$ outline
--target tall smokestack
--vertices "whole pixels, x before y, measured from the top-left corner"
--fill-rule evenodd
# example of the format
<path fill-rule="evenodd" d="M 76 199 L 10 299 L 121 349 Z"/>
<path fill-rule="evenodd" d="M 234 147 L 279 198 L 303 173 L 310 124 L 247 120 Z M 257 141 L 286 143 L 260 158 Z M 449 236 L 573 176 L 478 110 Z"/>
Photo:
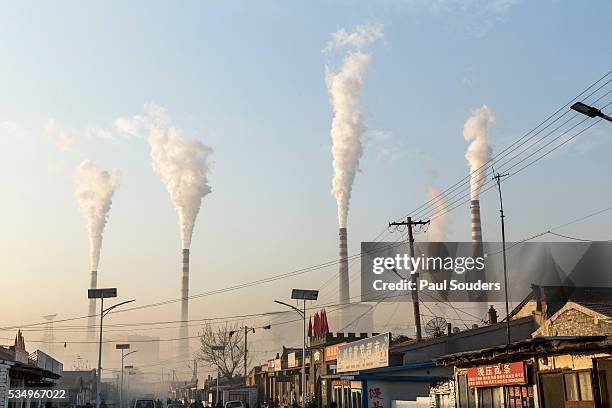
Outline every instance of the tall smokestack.
<path fill-rule="evenodd" d="M 479 198 L 480 190 L 487 180 L 488 164 L 492 156 L 492 149 L 489 139 L 489 128 L 496 120 L 494 112 L 485 104 L 474 110 L 464 124 L 463 133 L 464 139 L 470 143 L 465 155 L 470 171 L 470 182 L 471 202 L 470 206 L 472 233 L 472 257 L 483 257 L 484 252 L 483 248 Z M 484 316 L 487 310 L 486 297 L 485 293 L 476 293 L 472 291 L 468 295 L 470 300 L 474 302 L 475 312 L 479 316 Z M 486 281 L 486 274 L 484 269 L 466 276 L 466 281 L 475 282 L 479 280 Z"/>
<path fill-rule="evenodd" d="M 112 198 L 118 186 L 119 175 L 117 171 L 111 173 L 102 170 L 90 160 L 85 160 L 80 163 L 75 172 L 75 190 L 74 195 L 80 211 L 87 221 L 87 226 L 89 245 L 90 269 L 91 273 L 90 288 L 97 289 L 97 272 L 99 264 L 104 230 L 112 203 Z M 91 339 L 95 338 L 95 318 L 90 317 L 88 321 L 89 327 L 87 338 Z M 89 304 L 89 316 L 96 314 L 96 302 L 93 298 Z"/>
<path fill-rule="evenodd" d="M 182 264 L 181 305 L 181 320 L 182 322 L 180 328 L 180 353 L 185 356 L 189 355 L 188 325 L 188 307 L 189 285 L 189 256 L 190 252 L 189 249 L 182 249 Z"/>
<path fill-rule="evenodd" d="M 349 291 L 347 237 L 346 229 L 350 198 L 355 177 L 359 169 L 359 163 L 363 152 L 362 139 L 366 130 L 359 98 L 364 82 L 365 71 L 372 61 L 372 55 L 361 50 L 384 37 L 383 25 L 372 23 L 359 26 L 349 33 L 342 27 L 332 34 L 331 39 L 326 45 L 324 52 L 329 53 L 335 50 L 346 49 L 340 67 L 336 69 L 326 64 L 325 79 L 334 115 L 331 126 L 333 175 L 331 192 L 336 200 L 339 230 L 339 303 L 348 303 L 350 299 Z M 347 316 L 343 311 L 339 319 L 343 321 Z"/>
<path fill-rule="evenodd" d="M 472 243 L 482 243 L 482 231 L 480 213 L 480 207 L 478 198 L 470 201 L 471 222 L 472 232 Z"/>
<path fill-rule="evenodd" d="M 480 258 L 484 257 L 484 253 L 482 231 L 479 200 L 475 199 L 471 200 L 470 209 L 471 219 L 472 241 L 472 258 Z M 480 303 L 476 307 L 476 311 L 480 317 L 486 308 L 487 298 L 484 293 L 476 292 L 469 292 L 468 296 L 471 301 Z M 470 282 L 486 281 L 486 271 L 484 268 L 479 271 L 473 270 L 468 277 L 466 275 L 466 280 Z"/>
<path fill-rule="evenodd" d="M 179 356 L 189 356 L 188 325 L 189 265 L 190 247 L 196 220 L 202 204 L 202 199 L 212 191 L 208 183 L 208 157 L 212 153 L 211 149 L 198 140 L 186 137 L 182 131 L 171 125 L 169 117 L 164 109 L 158 106 L 148 105 L 147 110 L 149 129 L 149 141 L 153 169 L 160 174 L 178 214 L 183 258 L 181 285 L 181 324 L 179 328 Z"/>
<path fill-rule="evenodd" d="M 96 299 L 89 299 L 88 324 L 89 329 L 88 334 L 88 339 L 95 339 L 95 331 L 94 329 L 96 320 L 94 315 L 96 314 Z M 90 289 L 97 289 L 97 270 L 91 271 L 90 285 Z"/>
<path fill-rule="evenodd" d="M 347 228 L 340 228 L 339 231 L 339 303 L 342 304 L 350 302 L 349 283 L 348 251 L 347 246 Z"/>

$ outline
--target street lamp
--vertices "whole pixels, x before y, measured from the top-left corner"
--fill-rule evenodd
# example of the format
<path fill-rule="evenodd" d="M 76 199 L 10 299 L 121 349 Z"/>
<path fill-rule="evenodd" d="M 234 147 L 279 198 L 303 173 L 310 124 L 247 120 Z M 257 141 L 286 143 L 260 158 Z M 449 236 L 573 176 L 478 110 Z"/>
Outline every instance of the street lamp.
<path fill-rule="evenodd" d="M 121 376 L 120 397 L 120 401 L 119 408 L 123 408 L 122 400 L 123 394 L 123 389 L 124 369 L 124 359 L 128 356 L 132 354 L 137 352 L 138 350 L 131 351 L 126 354 L 124 354 L 124 350 L 126 350 L 130 348 L 130 344 L 125 343 L 127 344 L 116 344 L 116 349 L 120 349 L 121 351 Z"/>
<path fill-rule="evenodd" d="M 599 117 L 612 122 L 612 117 L 605 114 L 599 109 L 585 104 L 581 102 L 575 102 L 570 108 L 580 113 L 592 118 Z"/>
<path fill-rule="evenodd" d="M 99 345 L 98 358 L 98 368 L 96 386 L 96 408 L 100 408 L 100 404 L 101 400 L 100 396 L 101 392 L 101 375 L 102 353 L 103 323 L 104 316 L 113 309 L 119 306 L 135 301 L 134 299 L 116 304 L 104 310 L 104 299 L 117 297 L 117 288 L 102 288 L 100 289 L 88 289 L 88 299 L 100 299 L 101 301 Z"/>
<path fill-rule="evenodd" d="M 251 331 L 254 333 L 256 328 L 252 327 L 244 326 L 245 327 L 240 328 L 244 330 L 244 379 L 245 385 L 246 387 L 247 377 L 247 355 L 248 351 L 247 344 L 247 340 L 248 332 Z M 260 327 L 265 330 L 270 330 L 271 326 L 272 325 L 268 325 Z M 233 330 L 229 332 L 229 334 L 230 338 L 237 332 Z"/>
<path fill-rule="evenodd" d="M 217 365 L 217 381 L 216 390 L 215 405 L 219 405 L 219 378 L 220 368 L 218 362 Z M 224 352 L 225 348 L 225 346 L 217 346 L 213 345 L 212 347 L 212 351 L 219 351 Z"/>
<path fill-rule="evenodd" d="M 318 296 L 318 290 L 297 289 L 293 289 L 291 297 L 292 299 L 303 300 L 303 311 L 294 306 L 274 299 L 274 302 L 288 307 L 297 312 L 303 319 L 303 339 L 302 362 L 302 377 L 301 404 L 302 408 L 305 408 L 305 395 L 306 381 L 305 362 L 306 352 L 305 354 L 306 346 L 306 300 L 317 300 Z"/>

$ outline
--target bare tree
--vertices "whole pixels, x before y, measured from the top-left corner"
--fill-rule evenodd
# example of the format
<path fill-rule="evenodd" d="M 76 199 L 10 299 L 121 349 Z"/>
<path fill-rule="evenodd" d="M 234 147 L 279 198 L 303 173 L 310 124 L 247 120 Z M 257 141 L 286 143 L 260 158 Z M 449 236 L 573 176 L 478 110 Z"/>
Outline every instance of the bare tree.
<path fill-rule="evenodd" d="M 220 376 L 228 379 L 232 379 L 236 373 L 240 373 L 244 363 L 244 335 L 239 324 L 227 324 L 213 326 L 209 323 L 203 326 L 200 338 L 200 350 L 197 356 L 199 359 L 210 365 L 219 369 Z M 215 350 L 220 347 L 224 350 Z M 233 332 L 232 336 L 229 332 Z"/>

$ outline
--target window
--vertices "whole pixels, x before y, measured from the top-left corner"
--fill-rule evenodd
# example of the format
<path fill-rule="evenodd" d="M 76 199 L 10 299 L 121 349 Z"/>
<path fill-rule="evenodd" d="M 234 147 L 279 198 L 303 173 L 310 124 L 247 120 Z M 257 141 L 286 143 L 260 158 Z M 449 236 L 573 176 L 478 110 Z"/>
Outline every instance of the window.
<path fill-rule="evenodd" d="M 593 399 L 592 385 L 590 372 L 586 371 L 578 372 L 579 383 L 580 389 L 580 399 L 583 401 L 592 401 Z"/>
<path fill-rule="evenodd" d="M 566 398 L 567 401 L 579 401 L 578 386 L 578 382 L 576 373 L 569 373 L 564 375 Z"/>
<path fill-rule="evenodd" d="M 512 386 L 506 387 L 507 393 L 507 399 L 509 408 L 531 408 L 535 407 L 535 404 L 533 392 L 533 387 L 529 385 L 525 386 Z M 545 405 L 545 407 L 550 407 L 561 408 L 564 406 L 552 403 L 549 405 Z M 553 402 L 549 399 L 547 400 L 545 395 L 545 401 Z"/>
<path fill-rule="evenodd" d="M 581 371 L 540 374 L 544 401 L 544 406 L 564 407 L 566 402 L 583 401 L 594 401 L 591 370 L 585 370 Z"/>
<path fill-rule="evenodd" d="M 588 371 L 572 372 L 564 374 L 564 378 L 566 395 L 566 401 L 593 401 L 593 396 L 591 376 L 590 370 Z"/>

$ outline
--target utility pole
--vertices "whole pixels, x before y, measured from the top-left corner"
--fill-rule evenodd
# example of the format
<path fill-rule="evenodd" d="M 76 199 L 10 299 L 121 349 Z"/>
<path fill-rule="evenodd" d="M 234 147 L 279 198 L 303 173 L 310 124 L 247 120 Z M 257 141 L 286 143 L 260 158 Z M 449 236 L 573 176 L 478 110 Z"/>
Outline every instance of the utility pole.
<path fill-rule="evenodd" d="M 248 355 L 247 357 L 248 351 L 248 332 L 251 331 L 255 334 L 255 329 L 256 328 L 252 327 L 245 326 L 241 328 L 244 330 L 244 381 L 246 386 L 247 377 Z M 259 328 L 266 330 L 270 330 L 271 325 L 266 325 Z M 229 333 L 230 339 L 236 332 L 231 330 Z"/>
<path fill-rule="evenodd" d="M 244 377 L 245 387 L 247 384 L 247 363 L 248 343 L 247 338 L 249 329 L 246 325 L 244 328 Z M 252 329 L 253 331 L 254 333 L 254 329 Z"/>
<path fill-rule="evenodd" d="M 509 302 L 508 297 L 508 288 L 507 265 L 506 251 L 505 230 L 505 225 L 504 221 L 505 217 L 503 208 L 503 204 L 501 188 L 501 179 L 509 175 L 508 173 L 503 174 L 497 173 L 492 179 L 497 183 L 499 195 L 500 203 L 500 211 L 501 225 L 502 241 L 503 263 L 504 282 L 505 288 L 505 298 L 506 320 L 506 324 L 507 344 L 510 344 L 511 340 L 510 331 Z"/>
<path fill-rule="evenodd" d="M 411 271 L 411 282 L 413 286 L 412 295 L 413 312 L 415 321 L 416 333 L 416 340 L 418 341 L 422 340 L 419 299 L 418 294 L 418 278 L 419 274 L 418 271 Z M 431 220 L 424 221 L 422 220 L 413 222 L 411 217 L 407 217 L 406 222 L 389 222 L 389 227 L 394 226 L 407 226 L 408 228 L 409 254 L 411 258 L 414 257 L 414 245 L 413 226 L 417 225 L 420 226 L 429 224 Z"/>

